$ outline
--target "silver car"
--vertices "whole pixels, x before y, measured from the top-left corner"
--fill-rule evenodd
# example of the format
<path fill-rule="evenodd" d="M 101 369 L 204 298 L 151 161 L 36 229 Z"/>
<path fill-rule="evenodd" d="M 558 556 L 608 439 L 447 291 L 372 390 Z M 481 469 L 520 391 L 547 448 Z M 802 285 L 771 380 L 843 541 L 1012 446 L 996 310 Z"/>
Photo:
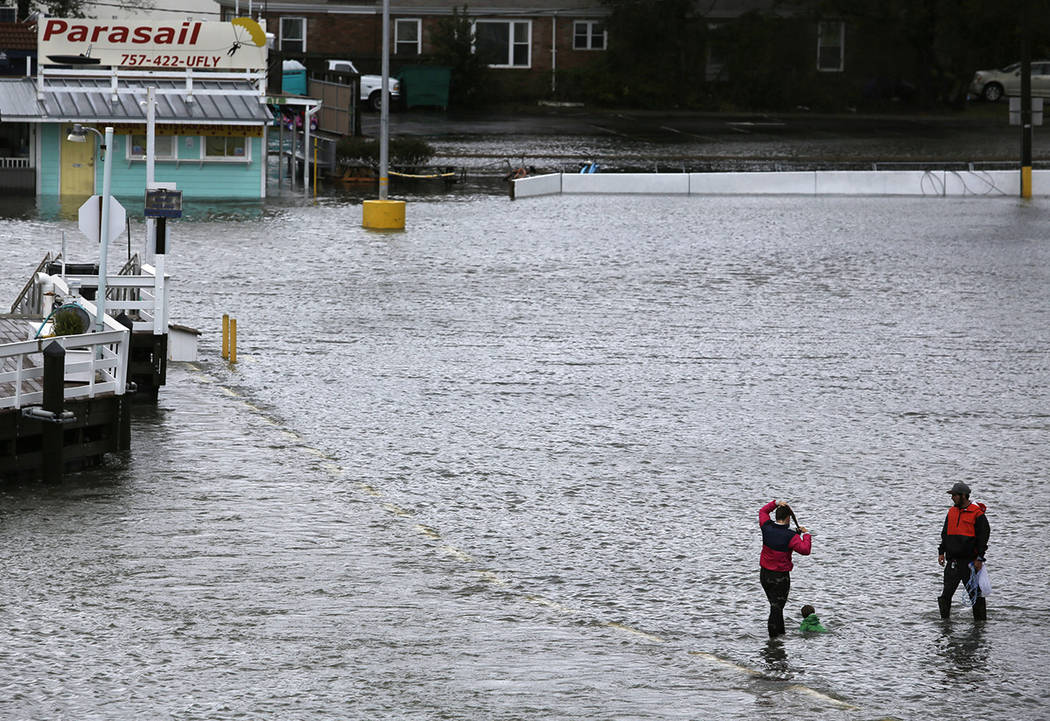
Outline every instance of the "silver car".
<path fill-rule="evenodd" d="M 970 93 L 987 101 L 994 102 L 1005 96 L 1019 96 L 1021 91 L 1020 63 L 1018 62 L 998 70 L 980 70 L 976 72 L 970 85 Z M 1050 97 L 1050 61 L 1042 60 L 1031 61 L 1031 90 L 1033 96 Z"/>

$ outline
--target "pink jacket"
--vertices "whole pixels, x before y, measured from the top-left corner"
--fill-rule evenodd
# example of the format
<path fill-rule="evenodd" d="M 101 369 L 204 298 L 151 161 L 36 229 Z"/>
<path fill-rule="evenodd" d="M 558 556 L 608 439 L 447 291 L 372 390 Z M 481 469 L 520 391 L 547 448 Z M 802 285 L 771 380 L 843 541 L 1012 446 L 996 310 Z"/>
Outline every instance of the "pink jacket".
<path fill-rule="evenodd" d="M 809 555 L 811 551 L 811 537 L 808 533 L 800 534 L 786 525 L 777 524 L 769 515 L 776 507 L 775 499 L 762 507 L 759 512 L 759 521 L 763 536 L 763 543 L 760 559 L 760 566 L 768 570 L 783 572 L 788 572 L 793 569 L 792 552 L 796 551 L 803 555 Z"/>

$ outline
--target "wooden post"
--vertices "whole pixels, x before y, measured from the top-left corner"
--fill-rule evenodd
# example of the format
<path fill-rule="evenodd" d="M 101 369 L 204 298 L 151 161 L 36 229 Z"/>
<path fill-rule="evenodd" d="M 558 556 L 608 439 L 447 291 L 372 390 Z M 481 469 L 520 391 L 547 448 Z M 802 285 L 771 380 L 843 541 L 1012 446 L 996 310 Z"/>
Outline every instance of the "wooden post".
<path fill-rule="evenodd" d="M 128 451 L 131 447 L 131 425 L 130 402 L 130 396 L 126 394 L 118 399 L 117 428 L 116 427 L 117 444 L 117 449 L 121 451 Z"/>
<path fill-rule="evenodd" d="M 43 394 L 42 409 L 54 413 L 54 421 L 42 420 L 41 477 L 45 482 L 61 482 L 64 470 L 64 458 L 63 425 L 58 421 L 63 411 L 65 379 L 64 381 L 65 349 L 59 341 L 52 341 L 43 350 L 44 361 Z"/>
<path fill-rule="evenodd" d="M 234 365 L 237 361 L 237 332 L 236 319 L 230 319 L 230 337 L 229 358 L 229 362 Z"/>
<path fill-rule="evenodd" d="M 229 332 L 230 320 L 228 314 L 223 314 L 222 319 L 222 348 L 221 357 L 225 359 L 229 357 Z"/>

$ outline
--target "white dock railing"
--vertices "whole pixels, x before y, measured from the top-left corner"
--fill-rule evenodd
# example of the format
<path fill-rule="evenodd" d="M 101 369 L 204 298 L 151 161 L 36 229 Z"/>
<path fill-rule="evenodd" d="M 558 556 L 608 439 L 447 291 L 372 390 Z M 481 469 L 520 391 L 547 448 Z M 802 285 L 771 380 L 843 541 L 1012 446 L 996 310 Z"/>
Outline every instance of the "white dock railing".
<path fill-rule="evenodd" d="M 81 382 L 65 384 L 64 399 L 93 398 L 103 393 L 125 394 L 130 345 L 130 332 L 107 315 L 105 319 L 105 331 L 62 336 L 36 338 L 0 345 L 0 408 L 20 408 L 43 403 L 43 349 L 53 342 L 58 341 L 66 350 L 65 369 L 66 379 L 83 378 Z M 42 322 L 26 319 L 26 337 L 32 336 Z M 77 301 L 92 317 L 98 312 L 94 303 L 81 299 Z"/>
<path fill-rule="evenodd" d="M 155 267 L 140 262 L 136 253 L 116 275 L 108 274 L 106 279 L 107 289 L 106 310 L 109 315 L 118 315 L 123 311 L 132 321 L 132 330 L 140 332 L 146 331 L 158 335 L 166 333 L 168 326 L 168 288 L 164 278 L 158 278 Z M 95 274 L 85 275 L 61 272 L 50 275 L 56 294 L 65 299 L 73 298 L 72 288 L 78 288 L 78 294 L 85 289 L 98 289 L 98 278 Z M 42 314 L 44 300 L 40 284 L 31 279 L 12 308 L 12 313 Z M 49 254 L 37 269 L 41 272 L 53 263 L 61 263 L 61 256 L 51 259 Z"/>
<path fill-rule="evenodd" d="M 136 254 L 125 266 L 117 276 L 107 276 L 106 282 L 108 290 L 106 304 L 107 313 L 123 311 L 133 318 L 132 331 L 149 331 L 156 335 L 167 333 L 168 323 L 168 288 L 163 278 L 158 278 L 156 268 L 150 264 L 140 263 Z"/>

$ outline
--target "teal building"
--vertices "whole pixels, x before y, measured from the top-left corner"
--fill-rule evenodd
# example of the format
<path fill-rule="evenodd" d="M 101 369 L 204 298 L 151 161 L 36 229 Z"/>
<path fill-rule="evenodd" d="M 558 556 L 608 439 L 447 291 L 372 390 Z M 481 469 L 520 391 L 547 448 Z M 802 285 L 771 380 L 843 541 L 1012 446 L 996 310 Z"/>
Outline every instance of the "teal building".
<path fill-rule="evenodd" d="M 264 198 L 266 194 L 267 126 L 272 117 L 265 104 L 265 74 L 244 72 L 131 72 L 114 69 L 86 70 L 55 69 L 43 66 L 35 78 L 0 79 L 0 121 L 9 136 L 23 138 L 18 165 L 24 178 L 32 177 L 33 189 L 38 196 L 82 197 L 101 193 L 104 152 L 110 155 L 111 191 L 114 196 L 141 196 L 146 186 L 149 88 L 153 88 L 154 182 L 175 184 L 187 200 Z M 100 136 L 88 131 L 85 143 L 69 139 L 76 124 L 97 130 L 103 137 L 106 126 L 114 128 L 113 146 L 102 151 Z"/>

